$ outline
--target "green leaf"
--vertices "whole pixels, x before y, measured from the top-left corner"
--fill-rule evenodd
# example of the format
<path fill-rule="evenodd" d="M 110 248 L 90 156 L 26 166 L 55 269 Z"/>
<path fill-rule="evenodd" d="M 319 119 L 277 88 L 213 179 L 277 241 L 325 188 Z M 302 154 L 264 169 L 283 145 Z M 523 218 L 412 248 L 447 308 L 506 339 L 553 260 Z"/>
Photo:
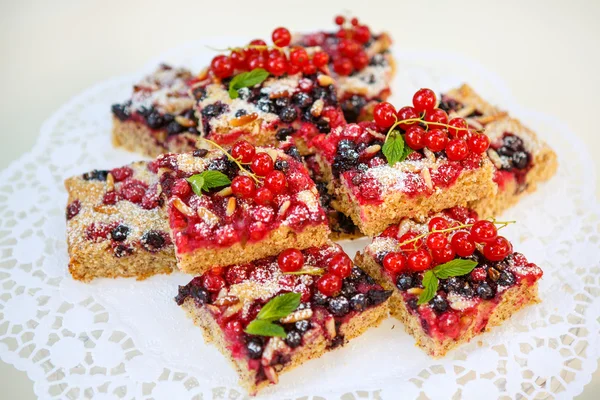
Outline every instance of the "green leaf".
<path fill-rule="evenodd" d="M 401 161 L 405 159 L 407 155 L 405 151 L 406 146 L 403 138 L 399 131 L 393 130 L 389 135 L 382 148 L 382 151 L 387 160 L 389 165 L 392 166 Z"/>
<path fill-rule="evenodd" d="M 439 282 L 438 277 L 434 274 L 432 270 L 429 270 L 424 274 L 422 284 L 423 282 L 424 290 L 420 295 L 417 304 L 419 305 L 427 303 L 432 299 L 433 299 L 437 292 Z"/>
<path fill-rule="evenodd" d="M 471 260 L 457 259 L 448 262 L 437 266 L 433 269 L 433 273 L 440 279 L 446 279 L 450 277 L 465 275 L 470 273 L 474 269 L 477 264 L 477 262 Z"/>
<path fill-rule="evenodd" d="M 247 326 L 245 330 L 246 333 L 254 335 L 267 336 L 271 337 L 276 336 L 284 338 L 286 337 L 286 333 L 283 327 L 280 325 L 275 324 L 269 321 L 261 320 L 256 319 L 250 322 Z"/>
<path fill-rule="evenodd" d="M 269 321 L 278 320 L 292 313 L 300 305 L 301 294 L 292 292 L 277 296 L 272 299 L 266 304 L 263 307 L 255 319 Z"/>
<path fill-rule="evenodd" d="M 208 170 L 190 177 L 186 179 L 190 184 L 194 192 L 195 193 L 200 196 L 202 195 L 202 191 L 209 191 L 210 189 L 225 186 L 230 184 L 231 182 L 227 176 L 221 172 L 212 170 Z"/>
<path fill-rule="evenodd" d="M 235 99 L 239 97 L 238 90 L 242 88 L 254 86 L 264 81 L 269 75 L 269 74 L 265 69 L 261 68 L 257 68 L 251 71 L 242 73 L 235 76 L 231 81 L 229 85 L 229 95 L 231 99 Z"/>

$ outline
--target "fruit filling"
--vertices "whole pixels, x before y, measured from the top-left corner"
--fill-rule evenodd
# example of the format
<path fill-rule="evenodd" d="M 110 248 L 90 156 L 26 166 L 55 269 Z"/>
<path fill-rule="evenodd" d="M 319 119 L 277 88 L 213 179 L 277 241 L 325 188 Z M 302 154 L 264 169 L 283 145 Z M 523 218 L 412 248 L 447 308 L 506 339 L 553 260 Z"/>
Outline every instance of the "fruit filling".
<path fill-rule="evenodd" d="M 468 127 L 464 118 L 449 119 L 445 111 L 435 107 L 437 101 L 434 92 L 429 89 L 421 89 L 414 94 L 413 105 L 396 110 L 390 103 L 384 102 L 374 107 L 374 122 L 363 122 L 338 128 L 330 134 L 317 136 L 313 141 L 313 146 L 319 149 L 319 155 L 330 165 L 333 178 L 341 180 L 361 203 L 380 203 L 388 192 L 402 192 L 410 197 L 433 194 L 438 188 L 445 188 L 454 184 L 463 171 L 476 169 L 483 165 L 490 142 L 487 136 Z"/>
<path fill-rule="evenodd" d="M 193 98 L 190 94 L 190 86 L 195 80 L 190 72 L 181 68 L 174 68 L 168 65 L 162 64 L 153 74 L 146 77 L 135 86 L 131 99 L 121 104 L 114 104 L 111 109 L 114 116 L 121 121 L 133 121 L 144 124 L 152 130 L 160 131 L 164 130 L 170 136 L 186 133 L 198 134 L 197 125 L 198 121 L 195 115 Z"/>
<path fill-rule="evenodd" d="M 319 203 L 319 195 L 303 164 L 295 158 L 297 151 L 292 145 L 283 150 L 255 147 L 245 140 L 234 143 L 230 154 L 219 148 L 215 150 L 198 149 L 194 153 L 161 155 L 157 160 L 157 165 L 161 169 L 160 180 L 162 191 L 168 198 L 170 223 L 178 253 L 188 253 L 201 248 L 229 247 L 235 243 L 258 242 L 280 227 L 286 227 L 298 233 L 308 226 L 326 224 L 326 217 Z"/>
<path fill-rule="evenodd" d="M 382 272 L 394 283 L 410 313 L 418 318 L 424 331 L 437 340 L 456 339 L 470 328 L 479 333 L 485 327 L 490 316 L 506 291 L 519 285 L 532 286 L 543 276 L 541 269 L 526 259 L 522 254 L 513 251 L 512 245 L 506 238 L 498 235 L 498 229 L 512 222 L 503 222 L 479 220 L 475 212 L 461 207 L 456 207 L 438 214 L 423 224 L 407 221 L 389 227 L 367 247 L 367 252 L 381 267 Z M 524 298 L 517 301 L 530 301 Z"/>
<path fill-rule="evenodd" d="M 215 268 L 196 278 L 184 286 L 180 286 L 176 301 L 180 306 L 188 299 L 193 300 L 195 307 L 205 307 L 223 332 L 227 346 L 235 360 L 247 360 L 249 369 L 256 372 L 256 383 L 267 380 L 276 383 L 275 366 L 277 371 L 314 342 L 325 340 L 328 348 L 334 348 L 344 343 L 342 326 L 361 313 L 385 302 L 393 292 L 384 290 L 350 260 L 339 246 L 331 244 L 320 248 L 310 248 L 303 251 L 292 249 L 285 250 L 277 257 L 271 257 L 243 265 Z"/>

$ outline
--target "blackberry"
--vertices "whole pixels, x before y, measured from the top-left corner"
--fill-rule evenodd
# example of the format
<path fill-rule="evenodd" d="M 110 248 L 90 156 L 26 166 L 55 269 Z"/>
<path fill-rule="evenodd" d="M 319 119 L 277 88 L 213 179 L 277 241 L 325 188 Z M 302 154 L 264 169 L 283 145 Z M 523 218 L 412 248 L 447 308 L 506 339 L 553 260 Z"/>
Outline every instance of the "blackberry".
<path fill-rule="evenodd" d="M 295 93 L 292 97 L 292 102 L 301 108 L 305 108 L 310 106 L 313 102 L 313 98 L 309 95 L 303 92 L 297 92 L 299 93 Z"/>
<path fill-rule="evenodd" d="M 168 123 L 166 130 L 168 135 L 170 136 L 179 134 L 184 131 L 185 128 L 173 120 L 172 122 Z"/>
<path fill-rule="evenodd" d="M 261 340 L 257 338 L 251 338 L 246 345 L 246 347 L 248 352 L 248 356 L 252 359 L 258 359 L 262 357 L 263 349 L 263 345 Z"/>
<path fill-rule="evenodd" d="M 523 149 L 523 141 L 517 136 L 510 134 L 509 134 L 505 136 L 504 135 L 502 148 L 506 149 L 511 150 L 514 152 L 518 151 Z"/>
<path fill-rule="evenodd" d="M 302 320 L 294 323 L 294 326 L 297 331 L 301 333 L 303 333 L 307 331 L 311 328 L 311 323 L 307 320 Z"/>
<path fill-rule="evenodd" d="M 189 290 L 189 295 L 194 299 L 196 303 L 201 305 L 209 302 L 210 297 L 207 291 L 200 287 L 196 286 L 192 286 Z"/>
<path fill-rule="evenodd" d="M 464 282 L 461 278 L 457 277 L 451 277 L 445 280 L 442 280 L 442 287 L 447 293 L 454 292 L 459 292 L 462 287 L 464 283 Z"/>
<path fill-rule="evenodd" d="M 124 121 L 130 118 L 129 112 L 125 106 L 125 105 L 118 104 L 114 104 L 110 107 L 112 112 L 120 121 Z"/>
<path fill-rule="evenodd" d="M 319 305 L 323 305 L 327 304 L 329 298 L 318 291 L 315 291 L 312 296 L 312 300 L 314 304 Z"/>
<path fill-rule="evenodd" d="M 314 88 L 313 86 L 312 92 L 313 98 L 317 99 L 324 98 L 327 96 L 327 90 L 324 88 L 320 86 L 315 86 Z"/>
<path fill-rule="evenodd" d="M 310 110 L 311 109 L 306 109 L 302 115 L 302 120 L 307 122 L 314 123 L 319 119 L 313 115 Z"/>
<path fill-rule="evenodd" d="M 435 312 L 439 314 L 442 313 L 447 310 L 448 306 L 448 304 L 446 300 L 442 297 L 438 295 L 436 295 L 429 303 L 433 308 Z"/>
<path fill-rule="evenodd" d="M 298 161 L 302 161 L 302 158 L 296 146 L 291 146 L 284 152 L 287 154 Z"/>
<path fill-rule="evenodd" d="M 499 278 L 498 283 L 499 285 L 506 286 L 510 286 L 514 284 L 515 280 L 514 276 L 511 272 L 507 271 L 502 271 Z"/>
<path fill-rule="evenodd" d="M 198 150 L 194 150 L 193 155 L 195 157 L 203 157 L 207 155 L 208 154 L 208 150 L 206 149 L 196 149 Z"/>
<path fill-rule="evenodd" d="M 350 276 L 347 278 L 355 282 L 361 281 L 364 277 L 365 276 L 365 272 L 360 268 L 356 266 L 355 265 L 352 269 Z"/>
<path fill-rule="evenodd" d="M 215 102 L 217 103 L 210 104 L 205 107 L 204 108 L 201 113 L 205 118 L 214 118 L 220 115 L 224 112 L 225 112 L 226 106 L 224 105 L 220 102 Z"/>
<path fill-rule="evenodd" d="M 358 163 L 357 170 L 360 172 L 365 172 L 369 169 L 368 165 L 364 163 L 360 163 L 359 165 Z"/>
<path fill-rule="evenodd" d="M 467 297 L 473 297 L 474 293 L 475 293 L 473 289 L 469 284 L 468 282 L 465 282 L 463 286 L 461 287 L 460 292 L 463 295 Z"/>
<path fill-rule="evenodd" d="M 295 121 L 298 115 L 296 109 L 293 107 L 285 107 L 280 111 L 279 116 L 280 118 L 283 122 L 288 123 Z"/>
<path fill-rule="evenodd" d="M 290 103 L 290 99 L 287 97 L 280 97 L 275 99 L 275 107 L 281 110 L 282 108 L 287 107 L 288 107 Z"/>
<path fill-rule="evenodd" d="M 252 91 L 248 88 L 240 88 L 242 89 L 238 89 L 238 95 L 240 99 L 247 101 L 252 97 Z"/>
<path fill-rule="evenodd" d="M 492 289 L 487 283 L 483 282 L 478 285 L 477 290 L 477 295 L 484 300 L 488 300 L 494 297 L 494 293 Z"/>
<path fill-rule="evenodd" d="M 300 345 L 302 341 L 302 336 L 298 331 L 294 330 L 287 332 L 287 334 L 285 340 L 286 344 L 292 348 L 297 348 L 295 347 L 301 346 Z"/>
<path fill-rule="evenodd" d="M 397 277 L 396 283 L 396 287 L 400 290 L 405 291 L 413 287 L 414 285 L 414 280 L 412 276 L 407 274 L 402 274 Z"/>
<path fill-rule="evenodd" d="M 282 160 L 278 159 L 275 163 L 274 165 L 274 169 L 284 172 L 284 173 L 288 171 L 289 169 L 289 164 L 286 160 Z"/>
<path fill-rule="evenodd" d="M 163 117 L 159 112 L 155 111 L 152 111 L 146 118 L 146 122 L 148 126 L 152 129 L 159 129 L 163 127 L 165 123 L 165 121 Z"/>
<path fill-rule="evenodd" d="M 526 152 L 522 151 L 517 151 L 512 155 L 511 160 L 514 167 L 518 169 L 524 169 L 528 166 L 529 162 L 529 156 Z"/>
<path fill-rule="evenodd" d="M 236 111 L 235 116 L 237 118 L 247 115 L 247 111 L 244 109 L 240 109 Z"/>
<path fill-rule="evenodd" d="M 344 337 L 341 335 L 337 335 L 332 341 L 330 345 L 329 344 L 329 348 L 333 349 L 343 345 L 344 341 Z"/>
<path fill-rule="evenodd" d="M 446 96 L 442 96 L 442 99 L 438 107 L 439 108 L 445 111 L 448 113 L 459 110 L 459 109 L 463 108 L 462 104 L 457 101 L 453 99 L 447 98 Z"/>
<path fill-rule="evenodd" d="M 141 239 L 141 243 L 143 248 L 148 251 L 153 252 L 157 251 L 163 248 L 166 242 L 165 238 L 161 233 L 155 230 L 150 230 L 143 235 Z"/>
<path fill-rule="evenodd" d="M 322 118 L 317 121 L 316 126 L 320 133 L 328 133 L 332 130 L 328 121 Z"/>
<path fill-rule="evenodd" d="M 236 164 L 231 161 L 225 156 L 212 160 L 208 166 L 208 170 L 213 170 L 218 171 L 228 176 L 231 181 L 237 174 L 238 168 Z"/>
<path fill-rule="evenodd" d="M 106 170 L 93 170 L 93 171 L 85 173 L 82 176 L 83 179 L 87 181 L 94 180 L 102 181 L 106 181 L 107 177 L 107 176 L 110 171 Z"/>
<path fill-rule="evenodd" d="M 392 292 L 391 290 L 378 290 L 372 289 L 368 291 L 367 295 L 370 305 L 376 306 L 384 302 L 391 296 Z"/>
<path fill-rule="evenodd" d="M 277 140 L 281 141 L 285 141 L 289 136 L 293 134 L 295 130 L 293 128 L 287 127 L 289 128 L 281 128 L 277 131 L 276 136 Z"/>
<path fill-rule="evenodd" d="M 350 306 L 353 310 L 358 311 L 362 311 L 366 309 L 368 305 L 368 298 L 363 294 L 360 293 L 355 295 L 350 299 Z"/>
<path fill-rule="evenodd" d="M 337 152 L 340 155 L 347 152 L 351 150 L 355 150 L 356 146 L 354 142 L 348 139 L 343 139 L 338 143 Z"/>
<path fill-rule="evenodd" d="M 357 293 L 357 290 L 355 284 L 351 281 L 347 281 L 345 279 L 340 293 L 343 297 L 350 298 L 353 296 Z"/>
<path fill-rule="evenodd" d="M 407 307 L 411 310 L 415 311 L 418 309 L 417 298 L 413 297 L 407 301 Z"/>
<path fill-rule="evenodd" d="M 129 233 L 129 229 L 127 226 L 123 225 L 118 225 L 118 226 L 114 228 L 111 232 L 111 238 L 115 241 L 120 242 L 125 241 Z"/>
<path fill-rule="evenodd" d="M 357 95 L 353 95 L 343 101 L 342 101 L 340 105 L 345 118 L 349 123 L 357 122 L 362 110 L 366 104 L 366 101 L 364 97 Z"/>
<path fill-rule="evenodd" d="M 330 298 L 328 302 L 328 308 L 331 313 L 335 316 L 341 317 L 346 315 L 350 310 L 350 305 L 348 299 L 342 296 L 339 296 L 334 298 Z"/>
<path fill-rule="evenodd" d="M 384 66 L 386 62 L 386 61 L 383 55 L 378 53 L 379 54 L 375 54 L 369 61 L 369 65 L 372 66 Z"/>
<path fill-rule="evenodd" d="M 259 110 L 266 113 L 270 113 L 272 112 L 274 107 L 273 103 L 270 99 L 266 98 L 260 98 L 257 103 L 256 106 Z"/>
<path fill-rule="evenodd" d="M 132 254 L 134 249 L 130 247 L 125 245 L 119 244 L 114 249 L 114 254 L 117 258 L 121 258 Z"/>
<path fill-rule="evenodd" d="M 174 299 L 177 305 L 181 306 L 189 295 L 190 294 L 189 290 L 189 286 L 185 285 L 185 286 L 178 285 L 178 293 L 176 297 Z"/>

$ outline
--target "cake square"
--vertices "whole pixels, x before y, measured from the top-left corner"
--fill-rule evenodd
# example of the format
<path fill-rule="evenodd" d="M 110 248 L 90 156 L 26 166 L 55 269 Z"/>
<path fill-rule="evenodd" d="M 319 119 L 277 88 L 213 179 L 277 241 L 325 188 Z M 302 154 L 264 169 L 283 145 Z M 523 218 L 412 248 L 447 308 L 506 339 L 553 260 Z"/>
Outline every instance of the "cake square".
<path fill-rule="evenodd" d="M 391 224 L 399 222 L 404 217 L 424 217 L 433 212 L 459 205 L 465 205 L 471 201 L 495 194 L 496 186 L 493 180 L 494 167 L 485 154 L 470 153 L 463 159 L 459 161 L 448 159 L 445 149 L 433 152 L 426 148 L 410 152 L 405 159 L 390 165 L 383 153 L 383 148 L 386 137 L 385 131 L 372 122 L 361 122 L 340 127 L 326 136 L 320 136 L 314 139 L 314 147 L 318 149 L 316 156 L 322 174 L 329 183 L 329 191 L 335 200 L 336 209 L 350 217 L 363 234 L 371 236 L 378 234 Z"/>
<path fill-rule="evenodd" d="M 112 105 L 113 122 L 112 139 L 114 146 L 154 158 L 163 153 L 192 151 L 198 138 L 197 121 L 194 109 L 195 102 L 191 92 L 190 85 L 196 80 L 186 68 L 175 68 L 164 64 L 159 66 L 155 72 L 145 77 L 133 87 L 131 98 L 124 103 Z"/>
<path fill-rule="evenodd" d="M 329 56 L 329 67 L 337 85 L 340 104 L 347 122 L 355 122 L 372 120 L 373 107 L 380 102 L 386 100 L 391 94 L 390 85 L 395 73 L 395 63 L 390 51 L 392 42 L 390 37 L 386 32 L 377 34 L 371 32 L 369 27 L 356 20 L 356 24 L 352 24 L 350 19 L 343 22 L 336 31 L 323 31 L 298 35 L 294 38 L 294 42 L 299 45 L 308 47 L 315 46 L 322 48 Z"/>
<path fill-rule="evenodd" d="M 176 266 L 174 250 L 168 231 L 167 217 L 162 208 L 158 190 L 158 176 L 150 163 L 139 162 L 111 170 L 97 170 L 67 179 L 64 183 L 68 193 L 68 203 L 66 212 L 67 224 L 67 240 L 70 259 L 69 270 L 74 279 L 87 282 L 98 277 L 135 277 L 142 279 L 158 273 L 170 273 Z"/>
<path fill-rule="evenodd" d="M 344 344 L 380 323 L 387 315 L 387 301 L 392 291 L 386 291 L 353 263 L 337 244 L 329 243 L 322 247 L 315 247 L 304 250 L 288 249 L 276 257 L 270 257 L 246 264 L 213 269 L 184 286 L 180 286 L 176 301 L 202 330 L 206 341 L 214 344 L 232 364 L 240 376 L 240 384 L 253 395 L 270 384 L 277 384 L 279 375 Z"/>
<path fill-rule="evenodd" d="M 441 357 L 454 348 L 469 341 L 481 333 L 501 324 L 521 308 L 539 301 L 537 283 L 543 274 L 540 268 L 526 259 L 522 254 L 514 251 L 510 242 L 498 234 L 493 222 L 478 219 L 476 212 L 462 207 L 457 207 L 438 214 L 421 222 L 408 219 L 390 227 L 368 245 L 362 254 L 358 254 L 355 261 L 383 287 L 394 291 L 389 302 L 391 315 L 403 323 L 407 332 L 415 337 L 417 345 L 433 357 Z M 506 223 L 495 223 L 501 226 Z"/>
<path fill-rule="evenodd" d="M 289 247 L 305 248 L 322 245 L 327 241 L 329 230 L 325 214 L 319 203 L 319 194 L 305 167 L 300 160 L 295 147 L 289 146 L 284 150 L 251 146 L 246 140 L 236 143 L 231 150 L 236 159 L 213 142 L 204 141 L 212 150 L 199 149 L 191 153 L 161 155 L 157 158 L 162 192 L 167 199 L 165 203 L 179 267 L 183 272 L 201 274 L 211 267 L 243 263 L 276 254 Z"/>
<path fill-rule="evenodd" d="M 555 152 L 530 129 L 525 126 L 518 120 L 509 116 L 506 112 L 500 110 L 485 101 L 469 85 L 463 85 L 442 95 L 440 107 L 448 112 L 450 116 L 459 116 L 465 118 L 470 125 L 478 129 L 483 129 L 485 134 L 490 138 L 491 143 L 488 154 L 495 167 L 494 180 L 498 187 L 496 196 L 491 196 L 472 202 L 469 206 L 474 209 L 482 216 L 490 217 L 498 215 L 508 208 L 516 204 L 523 196 L 536 190 L 538 184 L 551 178 L 556 172 L 558 164 Z"/>

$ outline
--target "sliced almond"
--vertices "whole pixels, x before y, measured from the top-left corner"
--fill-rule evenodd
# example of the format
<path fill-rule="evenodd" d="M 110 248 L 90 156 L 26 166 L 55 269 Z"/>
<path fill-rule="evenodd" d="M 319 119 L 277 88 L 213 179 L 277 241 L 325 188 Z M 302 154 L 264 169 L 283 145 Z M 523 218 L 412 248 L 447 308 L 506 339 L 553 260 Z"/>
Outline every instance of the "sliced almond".
<path fill-rule="evenodd" d="M 325 325 L 326 331 L 330 339 L 331 339 L 335 338 L 337 334 L 335 326 L 335 320 L 332 315 L 328 316 L 325 322 Z"/>
<path fill-rule="evenodd" d="M 180 125 L 186 127 L 191 127 L 196 126 L 196 122 L 193 120 L 179 115 L 175 117 L 175 122 L 176 122 Z"/>
<path fill-rule="evenodd" d="M 460 117 L 464 118 L 473 113 L 476 109 L 474 106 L 470 105 L 465 105 L 464 107 L 456 111 L 456 114 Z"/>
<path fill-rule="evenodd" d="M 205 306 L 212 314 L 217 315 L 221 314 L 219 307 L 212 304 L 206 304 Z"/>
<path fill-rule="evenodd" d="M 229 186 L 225 188 L 216 193 L 217 196 L 225 197 L 230 196 L 233 194 L 231 187 L 232 186 Z"/>
<path fill-rule="evenodd" d="M 107 192 L 114 191 L 114 184 L 115 184 L 113 175 L 111 174 L 113 173 L 108 173 L 106 179 L 106 184 Z"/>
<path fill-rule="evenodd" d="M 220 218 L 215 214 L 205 207 L 199 206 L 196 213 L 199 218 L 200 218 L 206 223 L 212 226 L 218 224 L 220 220 Z"/>
<path fill-rule="evenodd" d="M 225 297 L 219 298 L 213 302 L 214 305 L 221 306 L 228 306 L 239 303 L 239 298 L 235 296 L 226 295 Z"/>
<path fill-rule="evenodd" d="M 285 214 L 290 206 L 291 205 L 291 201 L 289 200 L 287 200 L 280 206 L 278 214 L 281 216 L 285 215 Z"/>
<path fill-rule="evenodd" d="M 477 119 L 481 124 L 485 125 L 489 123 L 493 122 L 499 119 L 507 116 L 509 114 L 506 112 L 501 112 L 495 115 L 491 115 L 479 117 Z"/>
<path fill-rule="evenodd" d="M 197 76 L 197 79 L 201 81 L 207 78 L 208 76 L 208 68 L 204 68 Z"/>
<path fill-rule="evenodd" d="M 117 208 L 112 205 L 108 205 L 101 204 L 93 206 L 93 210 L 99 213 L 104 214 L 110 215 L 115 214 L 119 212 Z"/>
<path fill-rule="evenodd" d="M 277 150 L 270 148 L 266 148 L 268 149 L 264 149 L 265 154 L 266 152 L 272 159 L 274 163 L 277 160 L 278 154 Z"/>
<path fill-rule="evenodd" d="M 482 130 L 483 128 L 483 126 L 478 119 L 472 118 L 467 118 L 466 120 L 469 127 L 469 128 L 477 130 Z"/>
<path fill-rule="evenodd" d="M 243 307 L 243 303 L 239 302 L 237 303 L 236 303 L 227 307 L 227 308 L 223 314 L 223 318 L 227 318 L 239 312 Z"/>
<path fill-rule="evenodd" d="M 428 161 L 432 162 L 430 163 L 435 163 L 436 161 L 436 157 L 434 153 L 429 149 L 426 146 L 423 150 L 424 154 Z"/>
<path fill-rule="evenodd" d="M 429 168 L 426 167 L 421 170 L 421 175 L 424 180 L 427 187 L 431 190 L 433 190 L 433 184 L 430 173 Z"/>
<path fill-rule="evenodd" d="M 236 198 L 234 197 L 230 197 L 228 200 L 227 206 L 226 209 L 226 216 L 228 216 L 228 217 L 233 215 L 236 209 Z"/>
<path fill-rule="evenodd" d="M 236 118 L 233 119 L 229 122 L 231 126 L 237 127 L 245 125 L 250 123 L 254 121 L 258 118 L 258 114 L 256 113 L 252 113 Z"/>
<path fill-rule="evenodd" d="M 372 155 L 376 154 L 377 153 L 381 150 L 381 146 L 377 144 L 376 144 L 368 147 L 364 150 L 365 154 Z"/>
<path fill-rule="evenodd" d="M 195 214 L 193 210 L 188 206 L 179 198 L 175 198 L 172 202 L 172 205 L 183 214 L 189 217 L 193 217 Z"/>
<path fill-rule="evenodd" d="M 407 293 L 414 295 L 420 295 L 423 291 L 423 289 L 421 288 L 411 288 L 407 290 Z"/>
<path fill-rule="evenodd" d="M 497 152 L 493 149 L 489 149 L 488 152 L 489 159 L 490 159 L 497 169 L 501 169 L 503 167 L 503 163 L 500 157 Z"/>
<path fill-rule="evenodd" d="M 400 237 L 406 233 L 411 229 L 414 224 L 410 219 L 406 218 L 405 218 L 399 223 L 398 228 L 398 232 L 397 237 Z"/>
<path fill-rule="evenodd" d="M 272 337 L 268 342 L 264 349 L 263 354 L 261 359 L 261 363 L 264 367 L 270 365 L 272 361 L 275 354 L 289 351 L 289 348 L 281 338 L 277 337 Z"/>
<path fill-rule="evenodd" d="M 273 385 L 278 383 L 278 376 L 273 367 L 271 366 L 266 366 L 265 368 L 264 366 L 264 371 L 265 375 Z"/>
<path fill-rule="evenodd" d="M 317 79 L 319 85 L 325 87 L 334 84 L 334 81 L 332 77 L 328 75 L 319 75 Z"/>
<path fill-rule="evenodd" d="M 311 115 L 313 115 L 315 117 L 319 117 L 321 114 L 323 110 L 324 106 L 324 101 L 321 99 L 317 99 L 313 104 L 310 110 Z"/>
<path fill-rule="evenodd" d="M 312 317 L 313 313 L 312 309 L 305 309 L 301 310 L 298 310 L 281 319 L 280 322 L 283 323 L 292 323 L 308 319 Z"/>

